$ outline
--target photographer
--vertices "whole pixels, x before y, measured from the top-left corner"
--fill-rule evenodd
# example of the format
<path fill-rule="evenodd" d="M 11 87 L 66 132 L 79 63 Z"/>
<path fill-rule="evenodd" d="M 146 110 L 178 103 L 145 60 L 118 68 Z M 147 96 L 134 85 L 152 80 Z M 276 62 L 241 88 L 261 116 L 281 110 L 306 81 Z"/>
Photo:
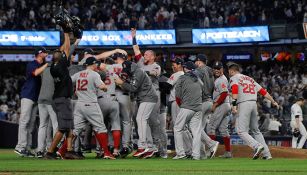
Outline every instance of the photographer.
<path fill-rule="evenodd" d="M 70 42 L 69 33 L 77 28 L 72 29 L 72 27 L 78 27 L 73 24 L 70 17 L 66 14 L 61 14 L 56 17 L 57 24 L 61 26 L 64 32 L 64 42 L 60 49 L 55 51 L 53 54 L 53 62 L 50 71 L 55 83 L 55 88 L 53 98 L 53 107 L 57 115 L 58 125 L 58 129 L 55 135 L 51 145 L 47 152 L 45 156 L 46 159 L 56 159 L 55 149 L 65 134 L 66 138 L 63 144 L 67 144 L 67 152 L 64 157 L 68 159 L 73 159 L 77 158 L 72 149 L 72 141 L 73 135 L 72 131 L 73 127 L 73 113 L 71 103 L 71 97 L 73 93 L 73 86 L 71 78 L 69 74 L 68 68 L 70 65 L 69 53 L 70 49 Z"/>

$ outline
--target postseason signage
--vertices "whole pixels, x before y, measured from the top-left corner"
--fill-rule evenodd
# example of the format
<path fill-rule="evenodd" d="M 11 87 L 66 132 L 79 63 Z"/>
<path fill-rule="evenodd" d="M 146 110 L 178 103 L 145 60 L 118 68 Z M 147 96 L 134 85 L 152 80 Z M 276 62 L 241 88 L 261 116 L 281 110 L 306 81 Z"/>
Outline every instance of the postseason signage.
<path fill-rule="evenodd" d="M 58 31 L 0 31 L 0 46 L 59 46 L 60 44 L 60 32 Z"/>
<path fill-rule="evenodd" d="M 226 61 L 248 61 L 252 60 L 252 54 L 246 53 L 241 53 L 239 54 L 225 54 L 223 55 L 223 59 Z"/>
<path fill-rule="evenodd" d="M 269 35 L 268 26 L 254 26 L 250 27 L 242 27 L 220 28 L 198 29 L 192 29 L 192 33 L 193 41 L 194 44 L 205 44 L 226 43 L 232 43 L 253 42 L 258 42 L 269 41 Z"/>
<path fill-rule="evenodd" d="M 81 46 L 102 46 L 100 45 L 107 46 L 128 45 L 132 45 L 132 40 L 130 31 L 84 31 L 83 34 L 82 38 L 79 44 Z M 138 30 L 136 34 L 137 43 L 140 45 L 163 45 L 176 44 L 176 37 L 175 30 Z"/>

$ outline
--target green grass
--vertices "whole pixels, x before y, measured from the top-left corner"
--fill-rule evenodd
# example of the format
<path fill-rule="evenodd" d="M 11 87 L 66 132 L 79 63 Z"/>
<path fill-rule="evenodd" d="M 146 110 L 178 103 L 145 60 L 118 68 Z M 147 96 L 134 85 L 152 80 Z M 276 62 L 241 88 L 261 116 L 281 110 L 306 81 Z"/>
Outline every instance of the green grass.
<path fill-rule="evenodd" d="M 5 174 L 40 174 L 44 175 L 51 174 L 91 174 L 126 175 L 135 174 L 158 175 L 162 174 L 169 175 L 200 174 L 223 175 L 292 175 L 300 175 L 307 174 L 307 160 L 291 159 L 274 159 L 269 161 L 261 160 L 252 160 L 248 158 L 221 159 L 217 158 L 209 160 L 194 161 L 192 160 L 177 160 L 153 158 L 145 160 L 132 158 L 113 160 L 100 160 L 94 159 L 94 154 L 89 154 L 85 160 L 46 160 L 34 158 L 22 158 L 17 156 L 12 150 L 0 149 L 0 175 Z"/>

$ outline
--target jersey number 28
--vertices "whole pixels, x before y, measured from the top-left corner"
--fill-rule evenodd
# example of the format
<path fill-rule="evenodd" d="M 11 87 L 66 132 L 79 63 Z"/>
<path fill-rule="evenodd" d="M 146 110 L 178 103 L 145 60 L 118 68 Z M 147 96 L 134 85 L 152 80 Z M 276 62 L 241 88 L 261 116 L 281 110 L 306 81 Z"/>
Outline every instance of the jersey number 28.
<path fill-rule="evenodd" d="M 77 91 L 86 91 L 87 89 L 88 80 L 84 79 L 80 80 L 81 79 L 78 79 L 77 84 Z"/>
<path fill-rule="evenodd" d="M 244 83 L 243 86 L 243 93 L 248 94 L 255 94 L 255 88 L 254 90 L 255 86 L 254 84 L 250 84 Z"/>

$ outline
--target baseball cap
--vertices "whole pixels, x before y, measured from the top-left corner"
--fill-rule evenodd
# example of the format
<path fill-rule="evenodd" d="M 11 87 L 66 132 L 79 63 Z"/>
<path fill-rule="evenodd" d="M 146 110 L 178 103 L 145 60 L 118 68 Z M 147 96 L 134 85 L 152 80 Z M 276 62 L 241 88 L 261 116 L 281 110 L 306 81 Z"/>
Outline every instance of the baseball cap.
<path fill-rule="evenodd" d="M 199 61 L 206 62 L 207 60 L 207 56 L 203 54 L 198 54 L 196 57 L 195 61 Z"/>
<path fill-rule="evenodd" d="M 184 60 L 180 58 L 175 58 L 175 59 L 171 61 L 171 62 L 175 63 L 179 65 L 183 65 L 184 64 Z"/>
<path fill-rule="evenodd" d="M 195 70 L 196 69 L 196 65 L 191 61 L 187 61 L 189 62 L 185 62 L 183 65 L 183 67 L 184 67 L 189 70 Z"/>
<path fill-rule="evenodd" d="M 37 48 L 36 48 L 34 53 L 35 55 L 35 56 L 41 53 L 48 53 L 48 50 L 44 47 L 39 47 Z"/>
<path fill-rule="evenodd" d="M 84 48 L 83 54 L 85 55 L 86 54 L 90 54 L 94 55 L 95 54 L 94 50 L 90 48 L 86 48 L 85 50 Z"/>
<path fill-rule="evenodd" d="M 127 59 L 127 55 L 126 55 L 122 53 L 116 53 L 111 56 L 113 60 L 116 60 L 117 58 L 121 58 L 125 60 Z"/>
<path fill-rule="evenodd" d="M 95 64 L 100 64 L 100 61 L 96 60 L 96 58 L 94 57 L 89 57 L 89 59 L 88 57 L 83 65 L 88 66 Z"/>
<path fill-rule="evenodd" d="M 218 61 L 214 62 L 214 63 L 212 67 L 214 69 L 219 69 L 223 68 L 223 66 L 222 62 Z"/>
<path fill-rule="evenodd" d="M 305 100 L 303 96 L 297 96 L 296 98 L 296 102 L 297 101 Z"/>

